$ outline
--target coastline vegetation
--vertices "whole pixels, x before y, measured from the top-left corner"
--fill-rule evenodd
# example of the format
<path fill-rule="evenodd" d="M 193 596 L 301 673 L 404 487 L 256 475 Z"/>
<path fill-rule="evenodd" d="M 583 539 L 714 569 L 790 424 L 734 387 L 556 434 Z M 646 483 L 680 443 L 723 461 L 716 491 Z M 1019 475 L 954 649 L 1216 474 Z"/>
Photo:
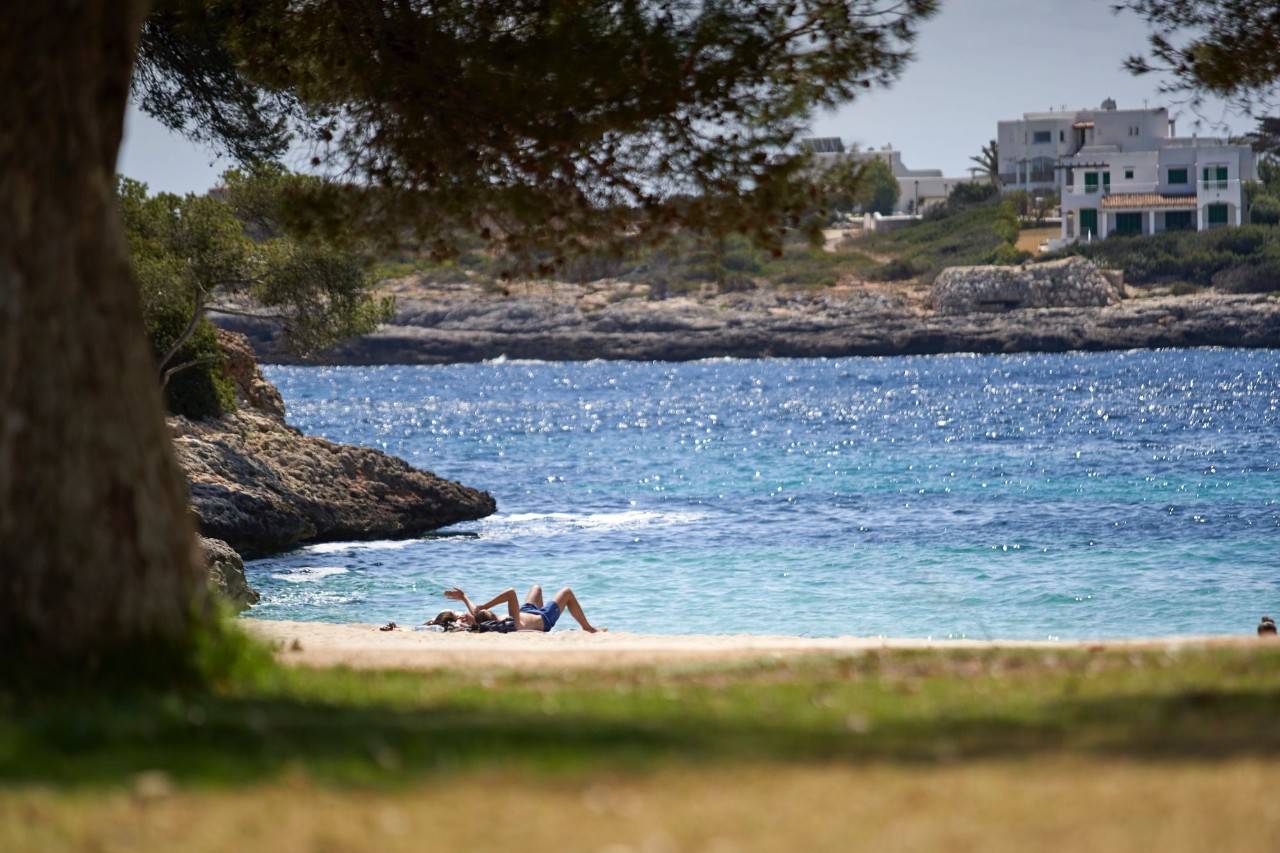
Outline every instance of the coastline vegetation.
<path fill-rule="evenodd" d="M 1243 293 L 1260 293 L 1280 290 L 1280 227 L 1248 225 L 1242 227 L 1200 231 L 1172 232 L 1133 237 L 1115 236 L 1089 244 L 1076 244 L 1054 256 L 1080 255 L 1108 267 L 1123 269 L 1128 283 L 1139 285 L 1170 284 L 1188 284 L 1200 287 L 1212 286 L 1224 292 Z"/>
<path fill-rule="evenodd" d="M 170 413 L 196 417 L 215 416 L 235 409 L 234 392 L 215 333 L 206 315 L 211 310 L 269 317 L 280 324 L 289 347 L 300 354 L 314 351 L 346 338 L 368 332 L 392 316 L 392 300 L 373 298 L 366 239 L 352 231 L 325 238 L 295 233 L 287 225 L 286 211 L 295 197 L 314 190 L 321 181 L 313 177 L 292 174 L 273 164 L 259 164 L 249 169 L 226 171 L 220 188 L 203 195 L 150 194 L 143 183 L 120 177 L 117 192 L 132 264 L 138 281 L 145 324 Z"/>
<path fill-rule="evenodd" d="M 993 185 L 975 185 L 972 190 L 962 184 L 948 201 L 929 210 L 922 220 L 883 234 L 870 234 L 860 240 L 857 246 L 871 252 L 894 257 L 870 273 L 871 277 L 892 281 L 918 277 L 929 282 L 947 266 L 1018 263 L 1030 256 L 1016 249 L 1018 218 L 1011 202 L 1001 200 Z"/>

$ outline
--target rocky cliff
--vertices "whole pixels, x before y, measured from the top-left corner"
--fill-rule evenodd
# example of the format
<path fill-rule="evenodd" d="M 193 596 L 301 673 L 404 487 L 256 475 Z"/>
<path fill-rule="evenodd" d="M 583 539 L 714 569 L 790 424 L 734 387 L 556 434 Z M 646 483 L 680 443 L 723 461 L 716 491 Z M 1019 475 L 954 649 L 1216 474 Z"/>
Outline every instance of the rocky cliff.
<path fill-rule="evenodd" d="M 224 332 L 220 334 L 231 375 L 236 379 L 239 410 L 222 418 L 194 421 L 179 417 L 169 419 L 177 456 L 190 481 L 192 501 L 203 535 L 223 540 L 244 556 L 258 556 L 314 541 L 411 536 L 456 522 L 484 517 L 496 511 L 493 498 L 488 494 L 416 469 L 402 460 L 373 449 L 339 444 L 303 434 L 285 424 L 279 393 L 258 373 L 246 341 L 240 336 Z"/>
<path fill-rule="evenodd" d="M 1014 307 L 950 314 L 932 310 L 928 288 L 849 286 L 791 292 L 767 288 L 746 293 L 689 295 L 655 301 L 634 285 L 607 283 L 592 286 L 558 285 L 526 290 L 517 284 L 508 295 L 466 285 L 407 288 L 397 295 L 398 315 L 393 323 L 323 354 L 318 362 L 341 364 L 424 364 L 479 361 L 501 356 L 550 360 L 623 359 L 676 361 L 710 357 L 818 357 L 1087 350 L 1204 346 L 1280 347 L 1280 303 L 1266 295 L 1230 295 L 1207 292 L 1186 296 L 1159 296 L 1133 290 L 1124 301 L 1081 307 Z M 249 333 L 256 351 L 267 360 L 288 361 L 270 324 L 223 316 L 217 322 Z"/>

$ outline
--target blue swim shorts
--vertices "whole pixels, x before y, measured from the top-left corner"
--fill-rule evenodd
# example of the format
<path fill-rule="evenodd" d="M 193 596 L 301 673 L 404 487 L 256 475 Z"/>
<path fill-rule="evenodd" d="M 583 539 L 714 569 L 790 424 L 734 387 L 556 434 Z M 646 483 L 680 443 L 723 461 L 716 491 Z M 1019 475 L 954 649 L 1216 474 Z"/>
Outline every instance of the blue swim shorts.
<path fill-rule="evenodd" d="M 559 619 L 561 611 L 559 606 L 554 600 L 540 608 L 532 603 L 526 603 L 521 606 L 520 610 L 524 613 L 531 613 L 540 615 L 544 624 L 543 632 L 549 632 Z"/>

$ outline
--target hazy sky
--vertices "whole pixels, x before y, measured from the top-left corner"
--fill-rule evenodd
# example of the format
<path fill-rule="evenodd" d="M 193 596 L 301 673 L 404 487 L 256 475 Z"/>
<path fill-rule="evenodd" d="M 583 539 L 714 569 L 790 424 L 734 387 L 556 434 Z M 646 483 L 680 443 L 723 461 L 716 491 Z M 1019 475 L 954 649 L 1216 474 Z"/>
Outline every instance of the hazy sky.
<path fill-rule="evenodd" d="M 839 136 L 869 148 L 891 143 L 903 152 L 905 164 L 914 169 L 941 168 L 949 175 L 964 175 L 971 155 L 995 135 L 997 120 L 1017 117 L 1027 111 L 1098 106 L 1104 98 L 1113 97 L 1121 108 L 1166 105 L 1153 78 L 1132 76 L 1120 66 L 1127 55 L 1144 49 L 1147 29 L 1143 21 L 1132 15 L 1112 15 L 1108 0 L 942 0 L 942 11 L 922 28 L 915 60 L 895 87 L 875 92 L 815 121 L 815 135 Z M 228 163 L 215 161 L 211 153 L 172 134 L 150 118 L 131 109 L 119 166 L 122 173 L 149 183 L 153 190 L 181 192 L 207 190 Z M 1171 104 L 1171 111 L 1178 115 L 1178 133 L 1190 135 L 1196 116 Z M 1233 132 L 1246 131 L 1253 122 L 1227 115 Z M 1203 114 L 1216 121 L 1222 117 L 1221 107 L 1209 106 Z"/>

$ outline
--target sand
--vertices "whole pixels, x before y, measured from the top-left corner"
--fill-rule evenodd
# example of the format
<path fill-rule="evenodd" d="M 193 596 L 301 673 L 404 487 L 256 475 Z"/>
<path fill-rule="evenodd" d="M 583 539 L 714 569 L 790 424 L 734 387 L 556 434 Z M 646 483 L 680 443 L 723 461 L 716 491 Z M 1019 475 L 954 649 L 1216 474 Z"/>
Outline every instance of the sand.
<path fill-rule="evenodd" d="M 616 632 L 589 634 L 575 630 L 505 634 L 438 633 L 407 628 L 386 632 L 373 625 L 243 619 L 241 623 L 254 635 L 276 645 L 282 662 L 306 666 L 348 666 L 356 668 L 425 670 L 464 667 L 501 667 L 608 668 L 690 663 L 711 663 L 812 655 L 852 655 L 879 649 L 958 649 L 1017 648 L 1064 649 L 1102 647 L 1161 648 L 1249 642 L 1249 637 L 1198 637 L 1150 638 L 1096 642 L 1072 641 L 998 641 L 864 637 L 810 638 L 787 636 L 727 635 L 650 635 Z"/>

